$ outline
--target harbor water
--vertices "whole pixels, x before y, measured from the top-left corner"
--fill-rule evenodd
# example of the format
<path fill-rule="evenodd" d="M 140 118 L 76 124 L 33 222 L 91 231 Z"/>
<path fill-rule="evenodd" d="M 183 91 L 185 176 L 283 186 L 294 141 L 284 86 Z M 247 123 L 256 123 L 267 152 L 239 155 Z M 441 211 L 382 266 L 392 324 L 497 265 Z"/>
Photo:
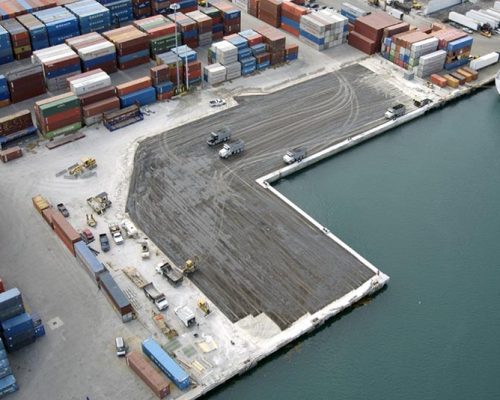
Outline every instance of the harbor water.
<path fill-rule="evenodd" d="M 395 399 L 399 400 L 464 399 L 496 400 L 500 397 L 500 98 L 494 88 L 489 88 L 394 130 L 279 182 L 277 188 L 375 265 L 391 277 L 388 288 L 356 309 L 333 320 L 317 331 L 282 350 L 246 375 L 232 381 L 208 397 L 212 400 L 297 399 Z"/>

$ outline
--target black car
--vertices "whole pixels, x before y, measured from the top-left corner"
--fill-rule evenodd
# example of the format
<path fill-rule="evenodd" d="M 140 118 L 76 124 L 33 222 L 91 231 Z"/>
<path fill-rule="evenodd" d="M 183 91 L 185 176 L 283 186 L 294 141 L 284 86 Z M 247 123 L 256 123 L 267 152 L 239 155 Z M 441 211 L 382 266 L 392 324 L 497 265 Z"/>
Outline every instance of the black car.
<path fill-rule="evenodd" d="M 67 209 L 63 203 L 59 203 L 58 205 L 57 203 L 57 208 L 59 212 L 61 212 L 62 215 L 67 218 L 68 216 L 69 218 L 69 213 Z"/>

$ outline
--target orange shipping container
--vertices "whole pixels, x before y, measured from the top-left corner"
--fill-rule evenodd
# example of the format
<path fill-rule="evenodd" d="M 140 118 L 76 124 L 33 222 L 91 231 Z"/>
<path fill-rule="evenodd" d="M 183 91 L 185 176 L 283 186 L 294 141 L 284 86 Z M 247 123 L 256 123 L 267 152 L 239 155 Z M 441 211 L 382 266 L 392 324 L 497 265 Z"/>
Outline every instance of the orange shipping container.
<path fill-rule="evenodd" d="M 45 198 L 44 199 L 41 195 L 37 195 L 32 198 L 32 201 L 35 208 L 40 213 L 42 213 L 42 211 L 50 206 L 50 205 Z"/>
<path fill-rule="evenodd" d="M 447 80 L 441 76 L 436 74 L 432 74 L 430 78 L 432 83 L 442 88 L 446 87 L 447 85 Z"/>
<path fill-rule="evenodd" d="M 150 77 L 143 77 L 120 85 L 116 85 L 116 90 L 118 95 L 121 96 L 143 89 L 147 88 L 153 85 Z"/>

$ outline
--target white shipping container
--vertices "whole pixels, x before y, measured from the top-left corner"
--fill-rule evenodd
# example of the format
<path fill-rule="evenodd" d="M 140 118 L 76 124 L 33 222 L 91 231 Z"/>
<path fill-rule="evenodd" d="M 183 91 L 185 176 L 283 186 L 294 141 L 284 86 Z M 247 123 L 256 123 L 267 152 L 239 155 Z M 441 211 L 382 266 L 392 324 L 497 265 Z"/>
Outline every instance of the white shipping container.
<path fill-rule="evenodd" d="M 98 43 L 90 46 L 79 49 L 78 52 L 80 58 L 84 61 L 90 60 L 98 57 L 110 54 L 116 53 L 116 48 L 113 43 L 107 42 L 101 42 L 103 43 Z"/>
<path fill-rule="evenodd" d="M 493 8 L 495 9 L 500 10 L 500 1 L 495 1 L 494 6 Z"/>
<path fill-rule="evenodd" d="M 470 18 L 456 12 L 453 11 L 449 13 L 449 20 L 450 20 L 464 26 L 476 31 L 479 30 L 479 25 L 477 22 Z"/>
<path fill-rule="evenodd" d="M 108 74 L 102 72 L 100 73 L 85 77 L 81 79 L 74 80 L 70 82 L 70 90 L 77 96 L 106 87 L 111 85 L 111 80 Z"/>
<path fill-rule="evenodd" d="M 404 13 L 400 10 L 395 9 L 390 7 L 387 7 L 386 10 L 388 13 L 390 15 L 400 20 L 403 20 L 403 17 Z"/>
<path fill-rule="evenodd" d="M 479 10 L 478 12 L 483 15 L 487 18 L 489 18 L 494 21 L 495 21 L 497 27 L 500 23 L 500 19 L 499 17 L 495 15 L 491 15 L 488 11 L 489 10 Z"/>
<path fill-rule="evenodd" d="M 466 12 L 465 16 L 470 18 L 476 21 L 480 24 L 483 25 L 487 23 L 491 25 L 494 28 L 498 27 L 497 26 L 497 22 L 492 18 L 477 11 L 471 10 L 467 12 Z"/>
<path fill-rule="evenodd" d="M 491 8 L 487 10 L 485 10 L 487 14 L 488 14 L 500 20 L 500 10 L 496 10 Z"/>
<path fill-rule="evenodd" d="M 479 70 L 486 67 L 494 64 L 498 62 L 499 58 L 499 53 L 495 52 L 492 52 L 475 59 L 470 62 L 470 68 L 471 68 L 475 70 Z"/>

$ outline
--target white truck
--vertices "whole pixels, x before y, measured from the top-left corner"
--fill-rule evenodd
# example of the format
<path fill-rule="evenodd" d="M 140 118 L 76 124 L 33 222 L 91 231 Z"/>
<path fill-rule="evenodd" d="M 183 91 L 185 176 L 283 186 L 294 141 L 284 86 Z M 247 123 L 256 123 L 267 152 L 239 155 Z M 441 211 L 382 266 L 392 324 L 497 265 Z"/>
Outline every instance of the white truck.
<path fill-rule="evenodd" d="M 124 231 L 127 238 L 136 238 L 138 237 L 138 233 L 137 229 L 133 223 L 131 221 L 127 220 L 123 220 L 121 223 L 121 227 Z"/>
<path fill-rule="evenodd" d="M 110 224 L 109 227 L 110 232 L 113 239 L 116 244 L 119 245 L 123 244 L 124 240 L 121 233 L 120 227 L 116 224 Z"/>
<path fill-rule="evenodd" d="M 219 151 L 219 156 L 224 159 L 226 159 L 233 155 L 240 153 L 244 150 L 245 146 L 244 142 L 242 140 L 238 140 L 236 141 L 224 144 L 223 148 Z"/>
<path fill-rule="evenodd" d="M 229 128 L 224 127 L 215 131 L 212 131 L 209 136 L 207 142 L 208 145 L 211 146 L 217 145 L 217 144 L 225 142 L 229 140 L 231 136 L 231 132 Z"/>
<path fill-rule="evenodd" d="M 287 164 L 291 164 L 295 162 L 298 162 L 305 158 L 306 154 L 306 150 L 303 148 L 295 148 L 295 149 L 287 151 L 287 152 L 283 157 L 283 161 Z"/>
<path fill-rule="evenodd" d="M 186 306 L 182 306 L 175 309 L 175 313 L 185 326 L 189 328 L 190 327 L 196 325 L 196 319 L 194 314 L 192 310 Z"/>
<path fill-rule="evenodd" d="M 388 119 L 395 119 L 405 114 L 406 110 L 405 105 L 403 104 L 398 104 L 394 106 L 389 108 L 388 109 L 385 114 L 385 118 Z"/>
<path fill-rule="evenodd" d="M 147 298 L 151 300 L 155 305 L 159 311 L 162 311 L 167 309 L 169 304 L 168 303 L 164 294 L 159 291 L 154 285 L 151 281 L 150 283 L 149 283 L 143 287 L 144 292 Z"/>

